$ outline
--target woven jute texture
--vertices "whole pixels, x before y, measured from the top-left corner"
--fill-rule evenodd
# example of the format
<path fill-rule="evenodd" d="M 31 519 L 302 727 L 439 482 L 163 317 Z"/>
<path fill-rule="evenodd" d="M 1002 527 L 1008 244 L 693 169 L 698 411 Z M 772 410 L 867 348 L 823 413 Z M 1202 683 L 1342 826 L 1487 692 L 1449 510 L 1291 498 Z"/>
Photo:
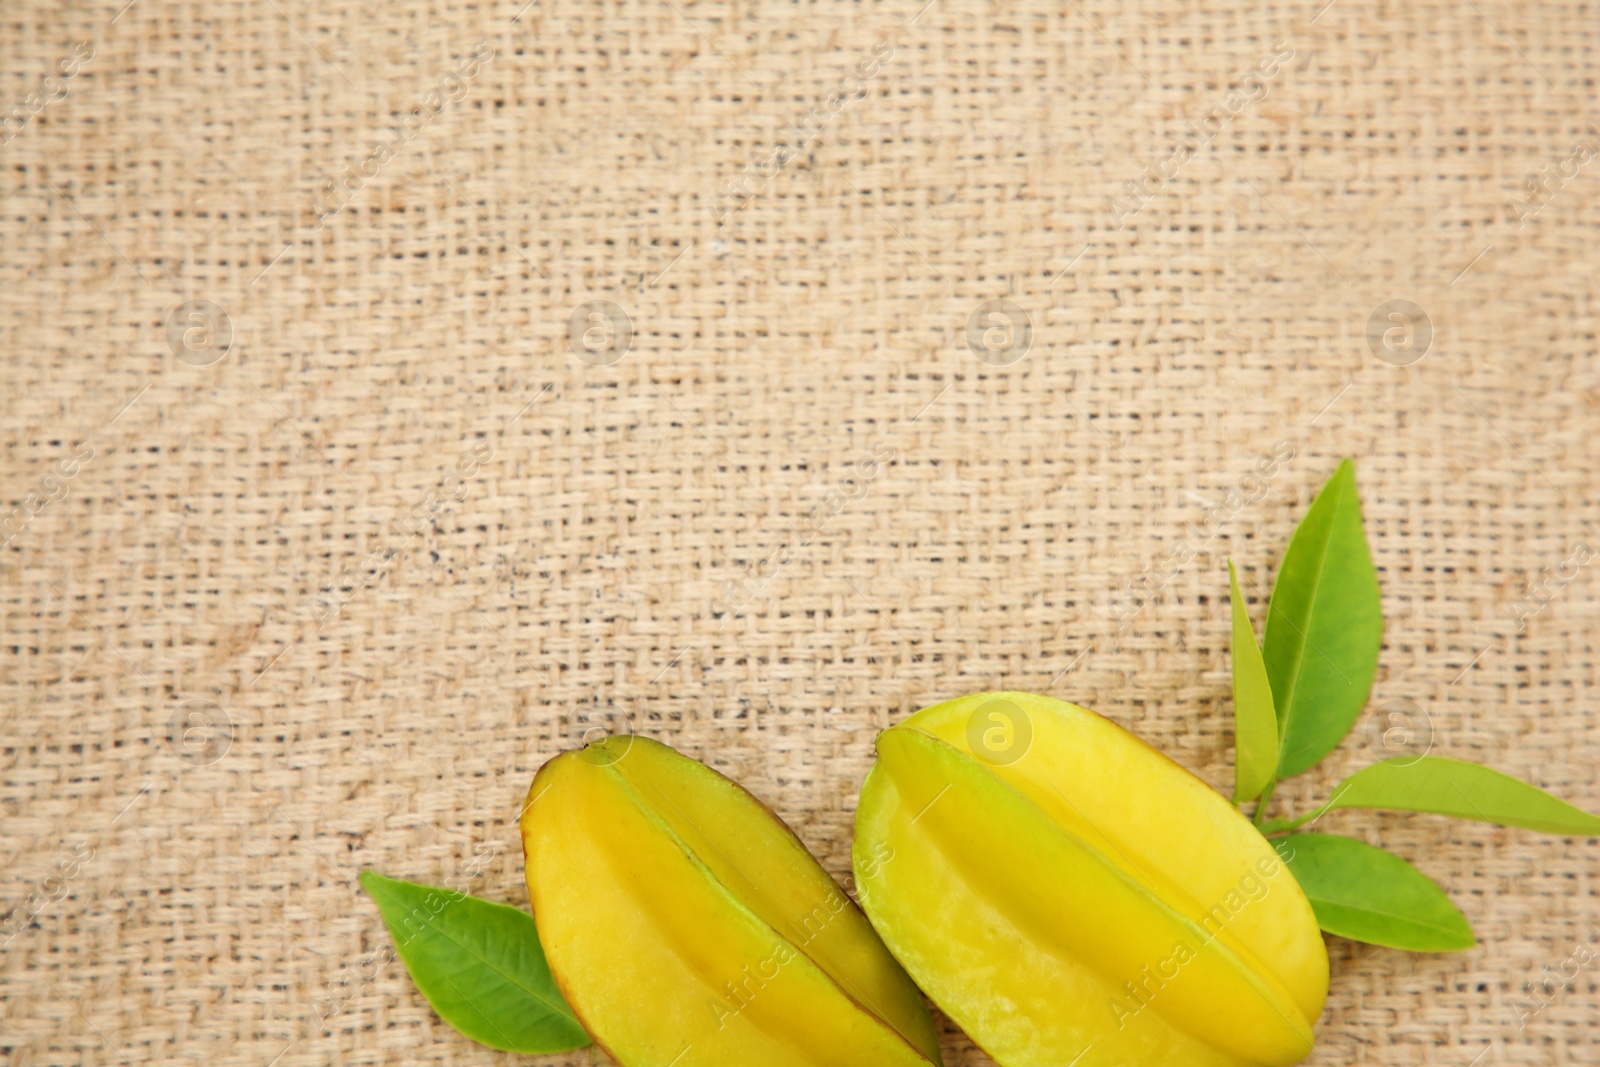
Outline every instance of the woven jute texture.
<path fill-rule="evenodd" d="M 852 814 L 875 732 L 922 705 L 984 688 L 1044 691 L 1101 710 L 1222 790 L 1232 784 L 1226 558 L 1236 560 L 1257 621 L 1293 524 L 1342 456 L 1354 456 L 1384 596 L 1386 644 L 1368 713 L 1334 757 L 1279 789 L 1280 812 L 1309 811 L 1343 775 L 1382 756 L 1424 750 L 1488 763 L 1600 811 L 1600 531 L 1598 14 L 1593 3 L 1480 0 L 1132 3 L 1086 0 L 749 2 L 13 0 L 0 15 L 3 181 L 0 625 L 0 1057 L 21 1066 L 517 1063 L 454 1034 L 414 991 L 355 875 L 365 867 L 526 905 L 515 813 L 535 768 L 594 729 L 637 729 L 735 776 L 778 811 L 848 887 Z M 1351 812 L 1319 824 L 1396 850 L 1438 881 L 1474 923 L 1481 944 L 1458 955 L 1414 955 L 1331 939 L 1332 991 L 1312 1063 L 1457 1066 L 1600 1063 L 1600 877 L 1600 843 L 1421 816 Z M 990 1063 L 946 1022 L 947 1064 Z M 604 1063 L 587 1050 L 539 1063 Z"/>

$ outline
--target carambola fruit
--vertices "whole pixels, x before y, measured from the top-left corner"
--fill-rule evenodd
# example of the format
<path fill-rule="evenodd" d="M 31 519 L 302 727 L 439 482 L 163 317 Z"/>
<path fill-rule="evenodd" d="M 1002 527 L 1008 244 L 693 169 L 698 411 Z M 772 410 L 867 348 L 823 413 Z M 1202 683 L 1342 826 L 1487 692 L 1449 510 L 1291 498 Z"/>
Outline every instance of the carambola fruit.
<path fill-rule="evenodd" d="M 546 958 L 567 1001 L 596 1042 L 624 1067 L 924 1067 L 942 1062 L 925 1001 L 854 904 L 778 818 L 737 784 L 666 746 L 637 736 L 618 736 L 546 762 L 533 781 L 522 821 L 528 886 Z"/>
<path fill-rule="evenodd" d="M 862 905 L 889 948 L 928 995 L 1003 1067 L 1283 1067 L 1307 1057 L 1327 992 L 1328 956 L 1309 902 L 1270 844 L 1236 809 L 1197 778 L 1104 717 L 1070 703 L 1023 693 L 985 693 L 926 708 L 878 736 L 878 760 L 863 784 L 852 856 Z"/>

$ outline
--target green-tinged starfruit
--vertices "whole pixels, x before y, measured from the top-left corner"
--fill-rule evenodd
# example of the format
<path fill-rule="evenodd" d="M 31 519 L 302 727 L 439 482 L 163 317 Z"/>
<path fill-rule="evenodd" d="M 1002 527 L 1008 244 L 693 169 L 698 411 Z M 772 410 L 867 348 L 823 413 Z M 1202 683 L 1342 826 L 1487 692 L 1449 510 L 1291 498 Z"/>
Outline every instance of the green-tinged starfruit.
<path fill-rule="evenodd" d="M 923 998 L 854 904 L 780 819 L 736 783 L 658 742 L 619 735 L 546 762 L 533 781 L 522 821 L 528 887 L 548 964 L 568 1003 L 595 1041 L 624 1067 L 924 1067 L 941 1063 L 938 1040 Z"/>

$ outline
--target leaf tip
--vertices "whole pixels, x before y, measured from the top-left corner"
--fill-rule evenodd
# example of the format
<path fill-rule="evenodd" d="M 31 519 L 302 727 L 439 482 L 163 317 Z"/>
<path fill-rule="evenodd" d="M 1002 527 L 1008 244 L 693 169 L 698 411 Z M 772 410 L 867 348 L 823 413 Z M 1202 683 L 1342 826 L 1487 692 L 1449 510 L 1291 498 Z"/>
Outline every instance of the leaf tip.
<path fill-rule="evenodd" d="M 379 892 L 397 881 L 390 878 L 371 868 L 365 868 L 359 872 L 357 880 L 368 895 L 377 901 Z"/>
<path fill-rule="evenodd" d="M 1446 952 L 1454 952 L 1467 951 L 1478 947 L 1479 943 L 1475 933 L 1466 917 L 1456 908 L 1456 914 L 1460 922 L 1459 929 L 1451 932 L 1454 936 L 1446 942 L 1440 945 L 1437 951 Z"/>

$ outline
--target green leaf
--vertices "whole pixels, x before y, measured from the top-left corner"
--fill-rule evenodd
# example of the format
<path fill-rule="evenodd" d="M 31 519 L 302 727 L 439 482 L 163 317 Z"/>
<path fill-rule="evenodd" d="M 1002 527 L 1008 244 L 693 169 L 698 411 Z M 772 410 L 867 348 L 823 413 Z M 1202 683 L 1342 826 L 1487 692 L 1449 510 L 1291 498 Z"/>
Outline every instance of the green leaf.
<path fill-rule="evenodd" d="M 1352 461 L 1345 459 L 1320 492 L 1292 537 L 1275 582 L 1264 634 L 1263 654 L 1280 723 L 1279 777 L 1288 777 L 1310 768 L 1336 747 L 1349 731 L 1366 702 L 1374 678 L 1382 631 L 1381 603 L 1375 570 L 1363 529 Z"/>
<path fill-rule="evenodd" d="M 1235 726 L 1235 787 L 1233 801 L 1236 805 L 1257 798 L 1275 775 L 1278 762 L 1278 724 L 1270 684 L 1231 559 L 1229 563 L 1232 615 L 1232 678 Z"/>
<path fill-rule="evenodd" d="M 1377 945 L 1422 952 L 1454 951 L 1471 948 L 1477 943 L 1468 922 L 1433 881 L 1400 857 L 1351 838 L 1319 833 L 1294 834 L 1275 842 L 1278 851 L 1308 897 L 1321 928 L 1336 935 Z"/>
<path fill-rule="evenodd" d="M 1522 781 L 1479 764 L 1441 757 L 1398 757 L 1362 769 L 1334 789 L 1330 808 L 1380 808 L 1433 813 L 1556 834 L 1600 835 L 1600 818 Z"/>
<path fill-rule="evenodd" d="M 588 1045 L 591 1041 L 562 996 L 548 968 L 533 917 L 520 909 L 475 898 L 449 890 L 392 879 L 370 870 L 361 872 L 360 882 L 378 906 L 413 981 L 440 1017 L 467 1037 L 499 1050 L 532 1055 L 570 1050 Z"/>

